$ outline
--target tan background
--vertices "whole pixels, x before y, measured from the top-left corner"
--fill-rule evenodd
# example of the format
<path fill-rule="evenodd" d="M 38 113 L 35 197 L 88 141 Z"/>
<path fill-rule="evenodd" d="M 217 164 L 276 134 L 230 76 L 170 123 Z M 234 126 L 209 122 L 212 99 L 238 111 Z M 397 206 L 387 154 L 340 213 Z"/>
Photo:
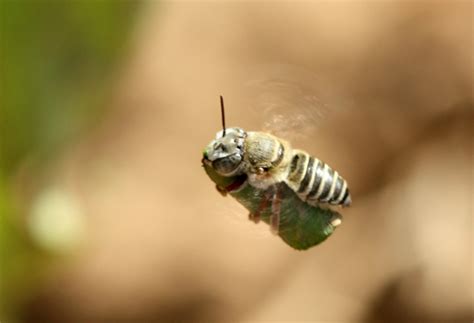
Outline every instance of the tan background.
<path fill-rule="evenodd" d="M 196 2 L 150 3 L 143 7 L 130 52 L 117 81 L 106 120 L 76 146 L 70 148 L 54 168 L 56 174 L 50 182 L 75 195 L 86 215 L 86 241 L 78 254 L 57 264 L 27 308 L 28 316 L 64 319 L 118 319 L 174 321 L 380 321 L 410 319 L 422 320 L 472 320 L 472 74 L 472 3 L 467 1 L 439 2 Z M 353 207 L 343 210 L 344 223 L 328 241 L 306 252 L 296 252 L 270 233 L 266 225 L 249 223 L 245 210 L 230 198 L 222 199 L 200 167 L 202 149 L 219 129 L 218 94 L 225 95 L 228 123 L 254 131 L 269 125 L 278 133 L 289 136 L 296 144 L 329 163 L 349 181 L 353 194 Z"/>

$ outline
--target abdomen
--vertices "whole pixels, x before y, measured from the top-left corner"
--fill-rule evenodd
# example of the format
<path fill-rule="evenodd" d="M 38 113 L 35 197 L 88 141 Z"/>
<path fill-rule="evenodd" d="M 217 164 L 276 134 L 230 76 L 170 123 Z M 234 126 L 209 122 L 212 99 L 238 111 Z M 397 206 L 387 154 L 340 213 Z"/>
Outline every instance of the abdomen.
<path fill-rule="evenodd" d="M 301 199 L 311 205 L 316 205 L 322 203 L 328 203 L 334 205 L 350 206 L 351 202 L 351 198 L 347 183 L 339 174 L 326 164 L 320 160 L 311 156 L 306 152 L 299 150 L 293 150 L 293 156 L 289 165 L 289 169 L 287 183 L 296 193 Z"/>

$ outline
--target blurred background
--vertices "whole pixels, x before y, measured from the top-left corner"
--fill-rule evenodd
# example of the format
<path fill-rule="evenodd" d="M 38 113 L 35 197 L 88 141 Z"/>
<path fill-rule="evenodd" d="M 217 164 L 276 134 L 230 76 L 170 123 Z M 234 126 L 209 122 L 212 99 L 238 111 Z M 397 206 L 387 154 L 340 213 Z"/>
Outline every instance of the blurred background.
<path fill-rule="evenodd" d="M 66 1 L 5 1 L 0 2 L 0 318 L 1 322 L 140 321 L 206 322 L 215 321 L 335 321 L 342 322 L 459 321 L 473 321 L 472 161 L 473 89 L 473 3 L 469 1 L 433 2 L 410 1 L 266 2 L 183 2 L 88 0 Z M 228 125 L 273 132 L 330 164 L 348 180 L 353 194 L 353 207 L 343 210 L 344 222 L 331 238 L 306 252 L 294 251 L 271 233 L 266 225 L 249 223 L 245 210 L 235 200 L 220 197 L 200 166 L 201 151 L 220 128 L 218 95 L 225 97 Z"/>

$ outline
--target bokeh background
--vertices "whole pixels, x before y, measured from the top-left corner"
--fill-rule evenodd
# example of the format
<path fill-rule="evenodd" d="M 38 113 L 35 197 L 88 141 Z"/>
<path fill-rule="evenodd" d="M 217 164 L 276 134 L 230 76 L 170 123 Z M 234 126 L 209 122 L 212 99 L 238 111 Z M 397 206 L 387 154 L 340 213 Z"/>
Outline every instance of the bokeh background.
<path fill-rule="evenodd" d="M 473 3 L 469 1 L 435 1 L 181 2 L 88 0 L 66 1 L 5 1 L 0 2 L 0 261 L 0 318 L 1 322 L 140 321 L 192 322 L 231 321 L 397 322 L 472 321 L 473 317 L 472 164 L 473 86 Z M 291 250 L 263 224 L 249 223 L 245 210 L 232 199 L 219 196 L 199 165 L 203 148 L 220 128 L 218 94 L 225 96 L 228 124 L 252 130 L 264 129 L 284 137 L 333 166 L 350 182 L 354 206 L 343 210 L 344 220 L 334 235 L 321 245 L 304 252 Z"/>

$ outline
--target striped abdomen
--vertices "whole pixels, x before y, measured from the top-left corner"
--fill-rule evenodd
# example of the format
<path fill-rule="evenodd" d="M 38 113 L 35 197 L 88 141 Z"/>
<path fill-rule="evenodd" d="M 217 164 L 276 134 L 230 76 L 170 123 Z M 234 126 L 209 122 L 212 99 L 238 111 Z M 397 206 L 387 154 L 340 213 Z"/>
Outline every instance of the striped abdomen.
<path fill-rule="evenodd" d="M 334 205 L 350 206 L 351 199 L 347 183 L 342 177 L 325 163 L 311 156 L 306 152 L 298 150 L 293 150 L 294 154 L 291 161 L 287 182 L 302 200 L 312 205 L 323 203 L 328 203 Z"/>

